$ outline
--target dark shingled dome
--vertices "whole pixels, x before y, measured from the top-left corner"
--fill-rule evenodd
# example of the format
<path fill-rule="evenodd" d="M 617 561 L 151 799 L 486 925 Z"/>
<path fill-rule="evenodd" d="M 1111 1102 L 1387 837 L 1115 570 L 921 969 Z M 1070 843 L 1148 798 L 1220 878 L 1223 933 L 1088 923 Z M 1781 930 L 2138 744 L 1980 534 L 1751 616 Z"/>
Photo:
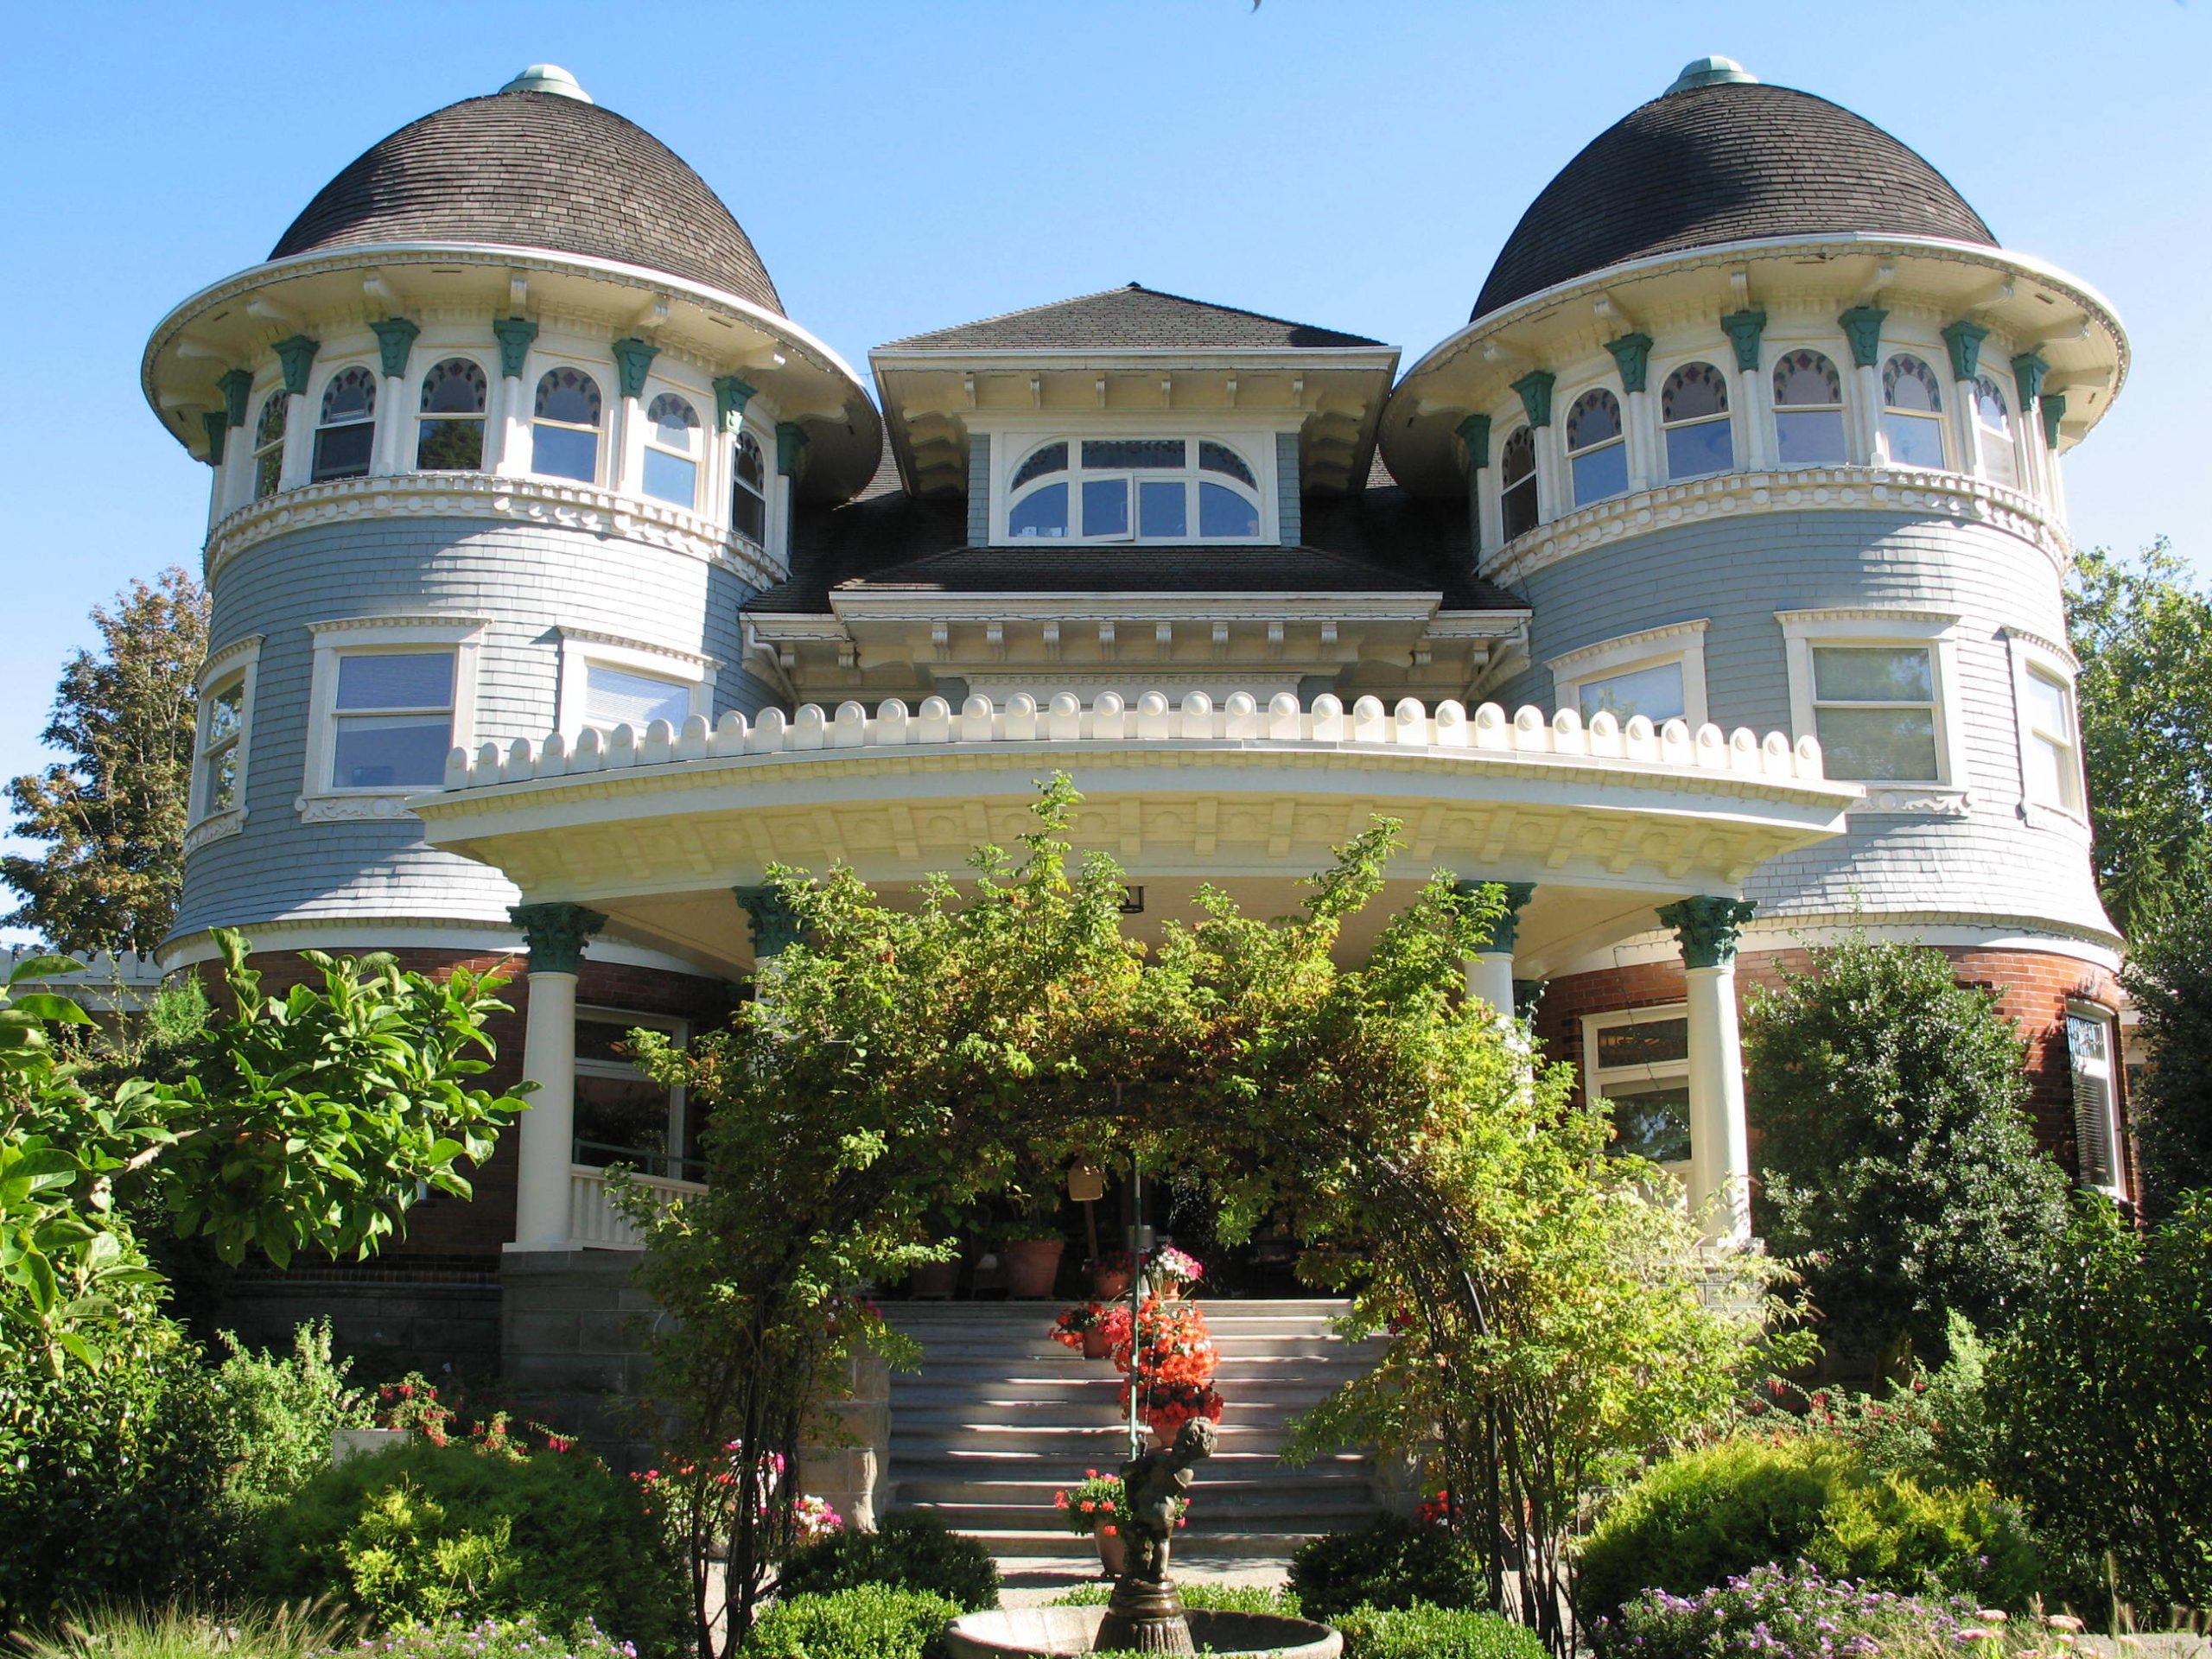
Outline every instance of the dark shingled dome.
<path fill-rule="evenodd" d="M 352 245 L 414 241 L 488 244 L 583 255 L 639 265 L 737 295 L 782 315 L 781 301 L 748 236 L 698 174 L 659 141 L 629 120 L 580 98 L 534 90 L 511 90 L 457 102 L 412 123 L 372 146 L 321 190 L 276 243 L 271 259 Z"/>
<path fill-rule="evenodd" d="M 1996 245 L 1993 232 L 1943 176 L 1912 149 L 1859 116 L 1819 97 L 1745 78 L 1683 86 L 1643 105 L 1596 138 L 1560 171 L 1529 207 L 1502 251 L 1473 309 L 1475 319 L 1559 283 L 1645 256 L 1755 238 L 1843 232 L 1923 236 Z"/>

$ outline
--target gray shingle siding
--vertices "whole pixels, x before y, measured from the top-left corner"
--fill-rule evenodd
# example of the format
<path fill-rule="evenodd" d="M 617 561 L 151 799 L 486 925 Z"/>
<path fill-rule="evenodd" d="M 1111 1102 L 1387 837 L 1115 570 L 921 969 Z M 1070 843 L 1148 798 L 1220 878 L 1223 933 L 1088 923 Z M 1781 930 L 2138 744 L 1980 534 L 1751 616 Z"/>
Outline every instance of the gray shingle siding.
<path fill-rule="evenodd" d="M 1285 546 L 1298 546 L 1303 540 L 1302 497 L 1298 434 L 1292 432 L 1276 434 L 1276 487 L 1280 529 L 1279 542 Z"/>
<path fill-rule="evenodd" d="M 967 504 L 968 541 L 971 546 L 982 546 L 990 542 L 990 435 L 976 433 L 970 437 Z"/>
<path fill-rule="evenodd" d="M 748 591 L 731 572 L 684 555 L 576 531 L 429 519 L 313 528 L 267 540 L 238 555 L 217 575 L 210 634 L 215 649 L 251 633 L 263 635 L 248 737 L 247 819 L 241 833 L 205 845 L 188 858 L 178 931 L 289 918 L 408 916 L 500 921 L 515 890 L 494 870 L 422 844 L 413 819 L 304 823 L 294 807 L 304 785 L 315 623 L 365 615 L 444 612 L 490 618 L 479 658 L 473 742 L 542 737 L 556 721 L 561 626 L 709 656 L 720 662 L 714 709 L 755 712 L 777 699 L 770 688 L 741 665 L 738 607 Z"/>
<path fill-rule="evenodd" d="M 2021 776 L 2006 626 L 2056 639 L 2065 634 L 2060 581 L 2044 555 L 1997 528 L 1898 513 L 1825 512 L 1769 515 L 1652 533 L 1578 555 L 1535 573 L 1517 588 L 1533 606 L 1531 667 L 1494 694 L 1507 706 L 1556 704 L 1548 660 L 1575 649 L 1671 623 L 1710 619 L 1703 640 L 1709 718 L 1724 728 L 1793 731 L 1781 611 L 1869 606 L 1957 612 L 1955 709 L 1961 715 L 1970 809 L 1965 818 L 1857 813 L 1844 836 L 1768 864 L 1746 886 L 1770 913 L 1910 910 L 2035 916 L 2069 927 L 2108 930 L 2080 839 L 2023 822 Z"/>

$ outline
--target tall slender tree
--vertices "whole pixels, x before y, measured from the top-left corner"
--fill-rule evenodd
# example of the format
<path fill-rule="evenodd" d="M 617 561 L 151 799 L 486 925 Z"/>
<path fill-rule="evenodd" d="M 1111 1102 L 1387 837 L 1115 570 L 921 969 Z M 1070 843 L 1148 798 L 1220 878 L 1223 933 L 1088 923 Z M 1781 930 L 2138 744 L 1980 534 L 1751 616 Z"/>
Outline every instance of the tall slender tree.
<path fill-rule="evenodd" d="M 98 651 L 79 650 L 66 663 L 43 741 L 68 758 L 7 785 L 17 837 L 47 845 L 42 855 L 0 857 L 0 877 L 24 899 L 3 921 L 35 929 L 54 947 L 73 952 L 154 949 L 173 923 L 180 880 L 194 733 L 194 682 L 207 648 L 207 601 L 205 592 L 184 569 L 172 565 L 150 583 L 137 580 L 91 614 L 102 639 Z"/>

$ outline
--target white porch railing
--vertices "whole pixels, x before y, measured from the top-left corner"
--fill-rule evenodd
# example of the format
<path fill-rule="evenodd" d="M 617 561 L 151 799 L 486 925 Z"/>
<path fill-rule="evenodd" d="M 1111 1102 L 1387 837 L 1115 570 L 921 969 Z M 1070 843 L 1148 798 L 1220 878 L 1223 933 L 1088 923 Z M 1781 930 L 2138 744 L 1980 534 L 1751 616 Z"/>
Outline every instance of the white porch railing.
<path fill-rule="evenodd" d="M 615 1208 L 609 1198 L 607 1169 L 578 1165 L 571 1166 L 569 1239 L 578 1248 L 641 1249 L 643 1243 L 626 1217 Z M 664 1205 L 677 1198 L 705 1192 L 705 1185 L 689 1181 L 642 1174 L 633 1177 L 638 1186 L 654 1194 L 656 1205 Z"/>

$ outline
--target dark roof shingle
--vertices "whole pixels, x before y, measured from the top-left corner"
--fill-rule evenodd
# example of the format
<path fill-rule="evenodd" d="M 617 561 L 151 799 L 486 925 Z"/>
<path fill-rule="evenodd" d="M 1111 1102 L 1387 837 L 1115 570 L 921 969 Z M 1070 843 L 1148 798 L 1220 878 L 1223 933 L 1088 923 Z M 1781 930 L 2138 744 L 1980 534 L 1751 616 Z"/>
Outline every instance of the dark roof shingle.
<path fill-rule="evenodd" d="M 1995 238 L 1983 220 L 1938 171 L 1904 143 L 1853 112 L 1811 94 L 1758 82 L 1730 80 L 1672 92 L 1633 111 L 1577 155 L 1537 196 L 1507 240 L 1473 308 L 1475 320 L 1559 283 L 1645 256 L 1753 238 L 1834 232 L 1926 236 L 1994 245 Z"/>
<path fill-rule="evenodd" d="M 689 165 L 645 130 L 602 106 L 556 93 L 515 89 L 455 103 L 416 120 L 372 146 L 324 187 L 277 241 L 271 259 L 351 245 L 400 242 L 461 242 L 567 252 L 642 266 L 737 295 L 781 315 L 782 302 L 749 238 L 722 202 Z"/>
<path fill-rule="evenodd" d="M 1135 284 L 890 341 L 881 349 L 1085 351 L 1377 348 L 1384 342 L 1154 290 Z"/>

